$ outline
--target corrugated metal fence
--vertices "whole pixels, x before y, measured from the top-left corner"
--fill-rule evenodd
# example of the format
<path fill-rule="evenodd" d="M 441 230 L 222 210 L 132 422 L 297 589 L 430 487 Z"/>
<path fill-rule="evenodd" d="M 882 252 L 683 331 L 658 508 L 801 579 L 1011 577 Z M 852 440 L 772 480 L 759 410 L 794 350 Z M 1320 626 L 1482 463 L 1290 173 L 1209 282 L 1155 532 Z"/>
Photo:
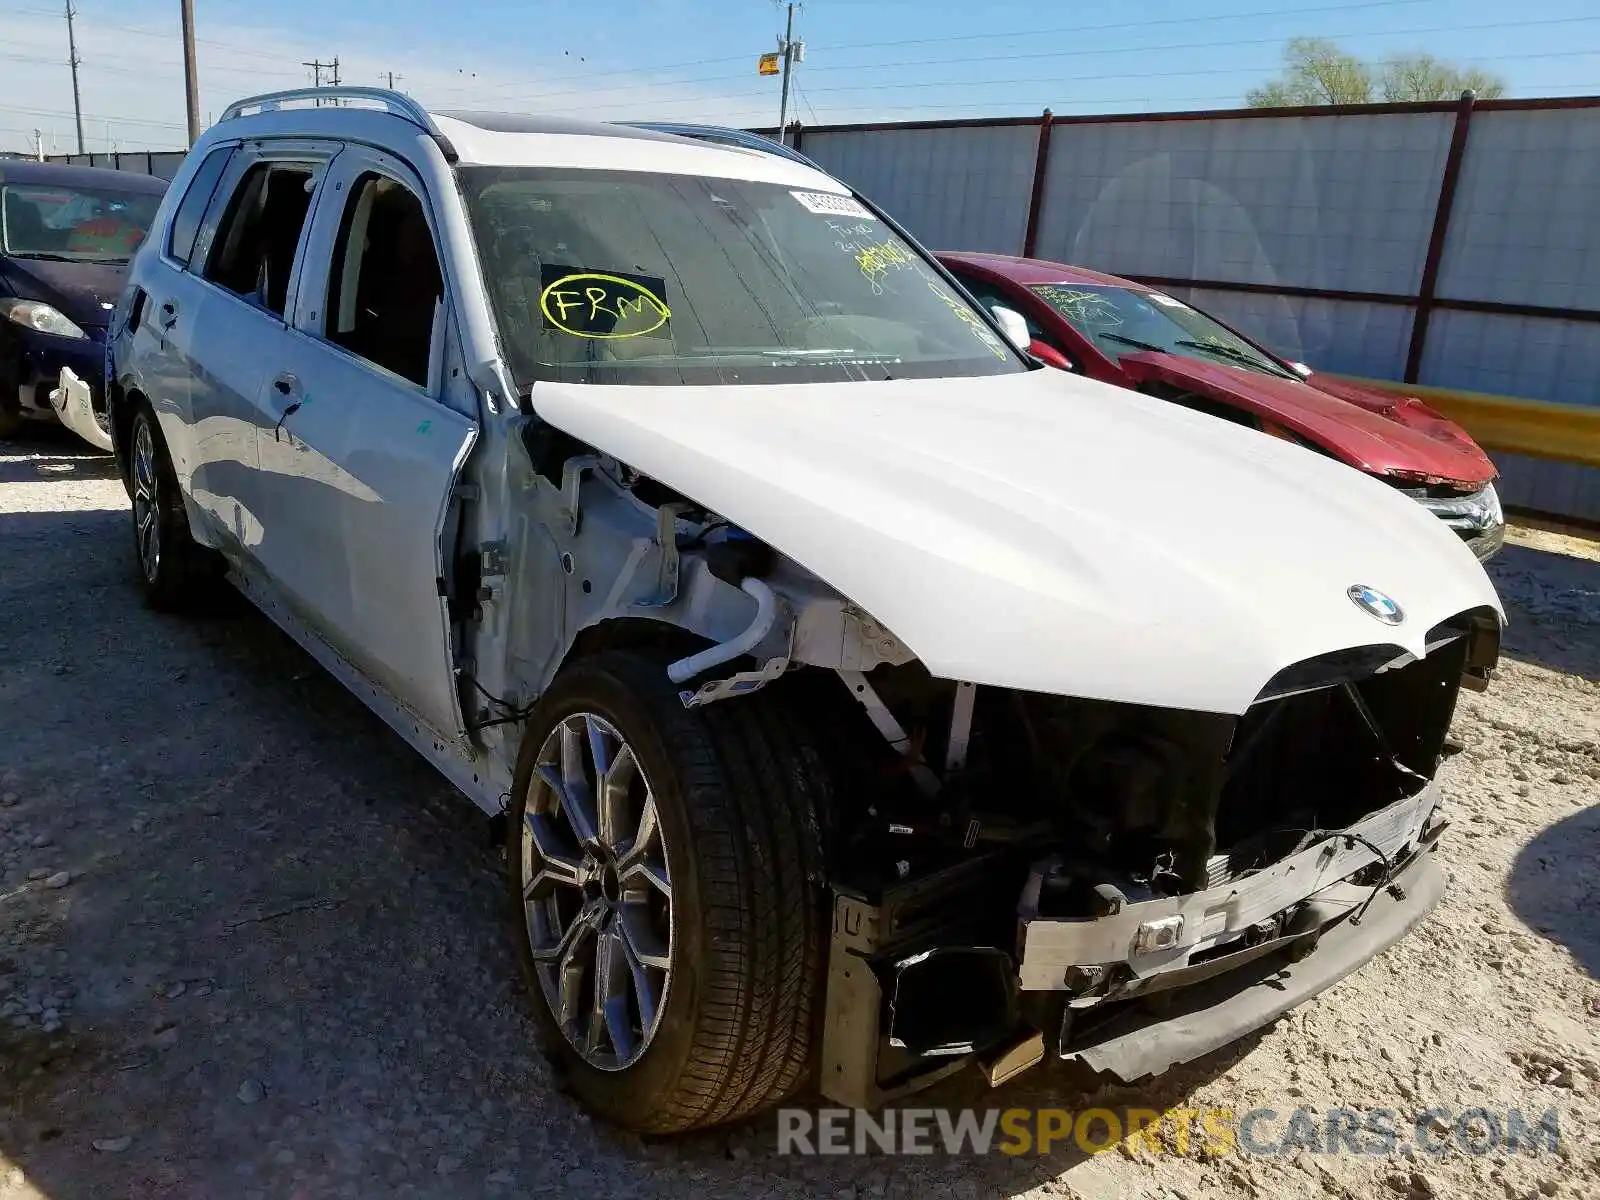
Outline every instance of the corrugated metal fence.
<path fill-rule="evenodd" d="M 84 166 L 105 167 L 156 176 L 171 181 L 187 153 L 183 151 L 126 152 L 111 152 L 57 155 L 49 156 L 49 161 Z"/>
<path fill-rule="evenodd" d="M 1329 371 L 1600 408 L 1600 96 L 1591 98 L 1156 114 L 808 127 L 796 131 L 798 149 L 887 208 L 929 247 L 1035 255 L 1144 279 L 1216 313 L 1286 355 Z M 1508 502 L 1564 516 L 1600 520 L 1600 469 L 1497 452 Z"/>
<path fill-rule="evenodd" d="M 1329 371 L 1600 409 L 1600 97 L 1566 99 L 1030 118 L 809 127 L 795 130 L 798 148 L 881 204 L 930 247 L 1032 254 L 1147 280 L 1214 312 L 1288 356 Z M 1507 502 L 1558 515 L 1600 521 L 1600 469 L 1497 451 Z M 70 160 L 172 177 L 184 155 L 177 153 L 71 155 Z"/>

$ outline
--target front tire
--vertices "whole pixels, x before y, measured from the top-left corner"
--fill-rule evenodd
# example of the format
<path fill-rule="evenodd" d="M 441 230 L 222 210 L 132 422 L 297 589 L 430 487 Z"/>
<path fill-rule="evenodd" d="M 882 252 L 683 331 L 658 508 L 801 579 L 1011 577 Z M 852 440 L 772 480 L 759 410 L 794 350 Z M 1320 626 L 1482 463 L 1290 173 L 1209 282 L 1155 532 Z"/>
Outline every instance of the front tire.
<path fill-rule="evenodd" d="M 214 598 L 224 570 L 217 553 L 196 543 L 191 535 L 176 476 L 153 414 L 147 404 L 140 403 L 131 422 L 129 452 L 135 561 L 146 604 L 159 611 L 185 611 L 200 607 Z"/>
<path fill-rule="evenodd" d="M 508 879 L 516 942 L 543 1037 L 582 1103 L 618 1126 L 644 1133 L 675 1133 L 736 1120 L 791 1096 L 808 1078 L 822 986 L 825 922 L 818 812 L 827 799 L 814 752 L 770 692 L 687 711 L 665 676 L 665 658 L 616 651 L 581 661 L 560 673 L 524 732 L 507 826 Z"/>

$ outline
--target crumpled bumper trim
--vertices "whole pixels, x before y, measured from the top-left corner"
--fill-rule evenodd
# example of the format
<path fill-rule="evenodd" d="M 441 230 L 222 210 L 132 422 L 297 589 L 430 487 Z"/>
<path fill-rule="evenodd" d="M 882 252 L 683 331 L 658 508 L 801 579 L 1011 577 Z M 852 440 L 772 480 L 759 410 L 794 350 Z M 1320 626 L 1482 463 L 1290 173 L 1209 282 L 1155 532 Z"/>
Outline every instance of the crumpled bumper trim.
<path fill-rule="evenodd" d="M 1131 1083 L 1222 1048 L 1323 991 L 1400 940 L 1422 920 L 1444 894 L 1444 879 L 1430 852 L 1422 852 L 1392 879 L 1402 899 L 1389 887 L 1376 897 L 1359 925 L 1345 918 L 1325 930 L 1311 953 L 1299 961 L 1286 963 L 1277 955 L 1172 994 L 1170 1005 L 1160 1014 L 1134 1007 L 1087 1034 L 1087 1044 L 1072 1047 L 1063 1057 Z"/>

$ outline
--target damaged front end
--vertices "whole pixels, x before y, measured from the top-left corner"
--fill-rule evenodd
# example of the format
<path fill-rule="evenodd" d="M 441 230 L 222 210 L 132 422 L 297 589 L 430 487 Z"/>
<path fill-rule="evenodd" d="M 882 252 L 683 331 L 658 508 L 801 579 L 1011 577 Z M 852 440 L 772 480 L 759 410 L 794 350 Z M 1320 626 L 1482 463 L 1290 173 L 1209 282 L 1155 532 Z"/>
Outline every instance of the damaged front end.
<path fill-rule="evenodd" d="M 836 1103 L 872 1108 L 976 1061 L 995 1085 L 1053 1054 L 1131 1082 L 1224 1046 L 1324 989 L 1405 935 L 1442 894 L 1442 878 L 1428 855 L 1445 825 L 1433 776 L 1451 747 L 1447 736 L 1460 686 L 1481 687 L 1498 655 L 1499 617 L 1484 609 L 1435 627 L 1420 658 L 1393 646 L 1360 647 L 1313 659 L 1280 672 L 1240 717 L 941 683 L 910 663 L 845 680 L 880 734 L 889 722 L 920 763 L 946 766 L 939 781 L 884 760 L 833 830 L 834 904 L 820 1087 Z"/>

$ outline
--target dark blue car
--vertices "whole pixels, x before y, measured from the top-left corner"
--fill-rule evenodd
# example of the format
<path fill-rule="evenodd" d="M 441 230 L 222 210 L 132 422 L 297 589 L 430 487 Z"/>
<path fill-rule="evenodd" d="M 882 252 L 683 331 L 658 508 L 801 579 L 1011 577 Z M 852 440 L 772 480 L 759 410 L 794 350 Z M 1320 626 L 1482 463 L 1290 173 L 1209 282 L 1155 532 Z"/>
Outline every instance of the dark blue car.
<path fill-rule="evenodd" d="M 121 290 L 128 262 L 149 229 L 167 185 L 162 179 L 113 170 L 17 161 L 0 161 L 0 437 L 14 437 L 28 420 L 56 420 L 50 397 L 65 366 L 91 387 L 97 411 L 104 405 L 101 395 L 106 328 Z"/>

